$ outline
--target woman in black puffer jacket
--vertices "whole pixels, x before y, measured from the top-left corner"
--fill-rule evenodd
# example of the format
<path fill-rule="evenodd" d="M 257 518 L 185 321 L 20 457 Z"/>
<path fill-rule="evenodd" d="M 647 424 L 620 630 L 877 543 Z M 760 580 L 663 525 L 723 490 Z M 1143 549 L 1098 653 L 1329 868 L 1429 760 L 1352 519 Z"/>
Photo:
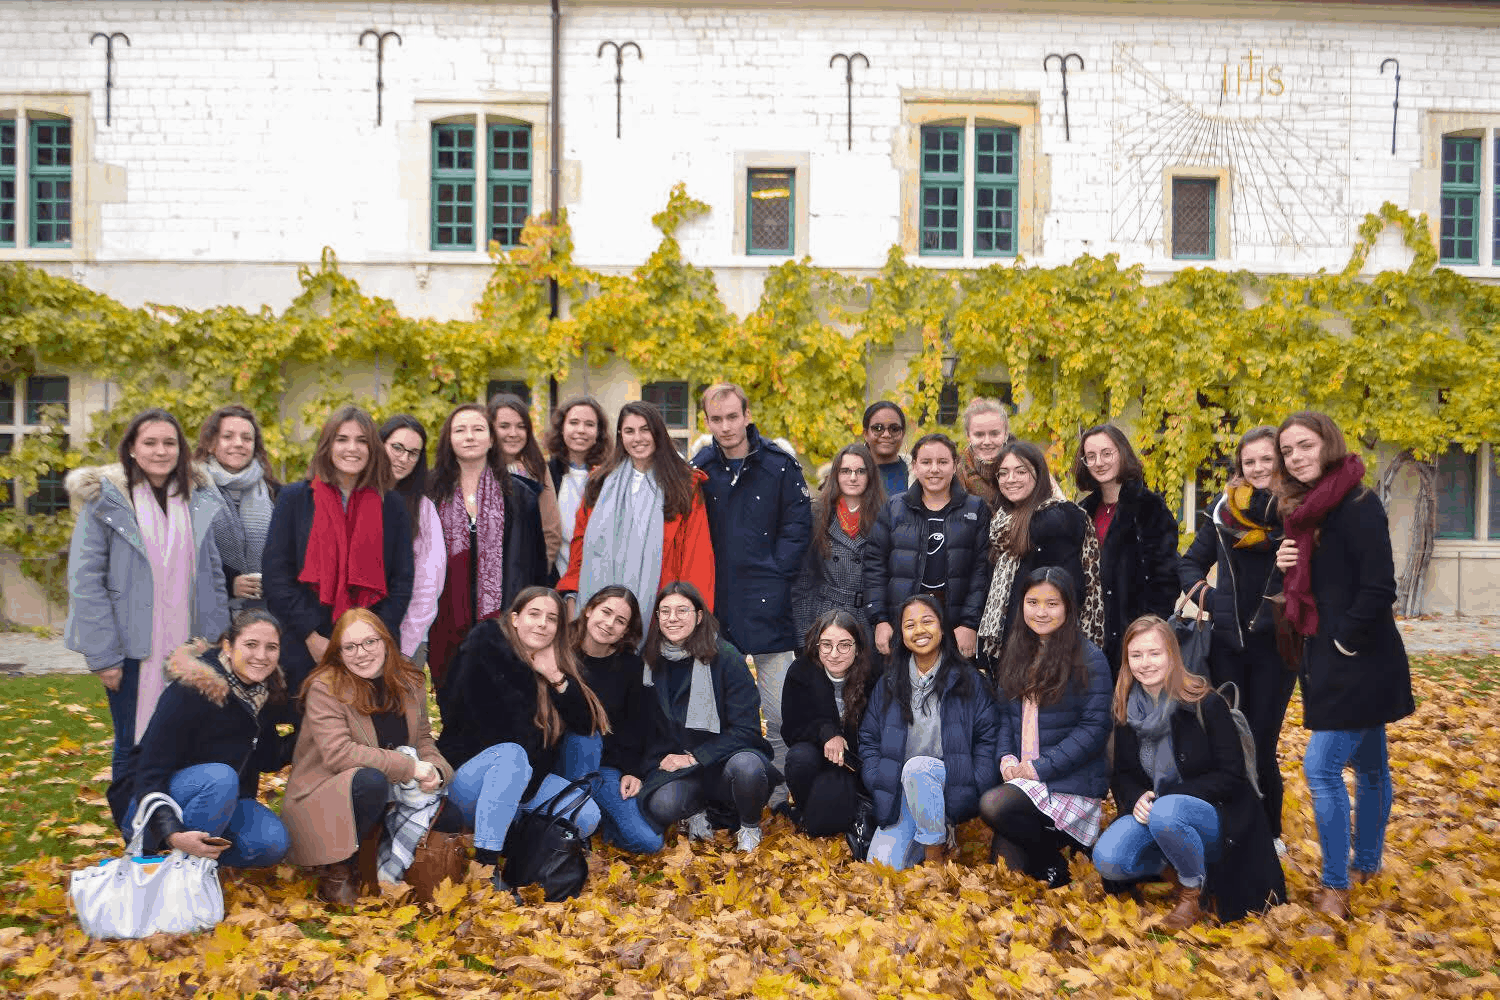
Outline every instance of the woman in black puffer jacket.
<path fill-rule="evenodd" d="M 957 480 L 958 448 L 945 434 L 929 434 L 920 439 L 913 450 L 912 472 L 915 482 L 907 491 L 886 501 L 863 551 L 866 615 L 874 630 L 875 646 L 883 656 L 891 654 L 895 610 L 908 598 L 918 593 L 932 596 L 943 610 L 944 621 L 963 657 L 973 659 L 991 571 L 988 555 L 990 508 L 979 498 L 968 495 Z"/>

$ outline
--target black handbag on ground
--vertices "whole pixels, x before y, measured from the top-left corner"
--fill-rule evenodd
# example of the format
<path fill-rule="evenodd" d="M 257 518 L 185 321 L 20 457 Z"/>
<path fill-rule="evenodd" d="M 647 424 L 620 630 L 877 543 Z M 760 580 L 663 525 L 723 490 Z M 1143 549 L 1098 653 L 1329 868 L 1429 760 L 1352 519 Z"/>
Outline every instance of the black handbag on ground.
<path fill-rule="evenodd" d="M 546 901 L 554 902 L 578 896 L 585 884 L 588 874 L 588 842 L 577 826 L 576 817 L 589 800 L 590 790 L 600 773 L 593 772 L 573 781 L 532 811 L 518 813 L 508 830 L 503 851 L 505 862 L 502 878 L 511 887 L 541 885 Z"/>
<path fill-rule="evenodd" d="M 846 840 L 854 861 L 866 861 L 871 842 L 877 829 L 873 801 L 867 794 L 860 794 L 857 800 L 854 816 L 846 836 Z"/>

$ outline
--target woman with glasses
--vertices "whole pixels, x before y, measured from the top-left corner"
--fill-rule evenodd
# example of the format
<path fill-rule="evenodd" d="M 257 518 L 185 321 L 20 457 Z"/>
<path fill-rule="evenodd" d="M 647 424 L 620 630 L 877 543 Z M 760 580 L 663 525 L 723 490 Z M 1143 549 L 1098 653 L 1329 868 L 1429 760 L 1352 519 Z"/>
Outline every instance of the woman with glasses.
<path fill-rule="evenodd" d="M 290 862 L 318 869 L 318 897 L 329 904 L 350 906 L 359 898 L 359 881 L 372 882 L 371 872 L 357 873 L 355 861 L 362 841 L 376 831 L 392 801 L 398 801 L 403 787 L 431 795 L 452 777 L 453 770 L 437 749 L 430 730 L 423 673 L 404 657 L 382 621 L 368 610 L 355 607 L 337 620 L 321 663 L 302 686 L 303 720 L 281 811 L 291 839 Z M 449 824 L 454 833 L 461 825 L 456 815 Z"/>
<path fill-rule="evenodd" d="M 1103 640 L 1103 611 L 1100 578 L 1100 553 L 1092 522 L 1080 507 L 1055 493 L 1042 451 L 1028 442 L 1012 441 L 998 452 L 995 475 L 999 496 L 990 528 L 990 557 L 993 567 L 980 634 L 988 661 L 999 663 L 1007 636 L 1017 623 L 1023 594 L 1019 583 L 1041 566 L 1063 567 L 1075 583 L 1074 606 L 1082 609 L 1080 621 L 1085 635 L 1098 646 Z"/>
<path fill-rule="evenodd" d="M 907 489 L 909 484 L 910 463 L 901 452 L 906 427 L 905 414 L 898 405 L 888 400 L 880 400 L 870 405 L 864 412 L 862 425 L 864 442 L 872 453 L 882 480 L 882 487 L 887 497 L 895 496 Z"/>
<path fill-rule="evenodd" d="M 760 820 L 772 789 L 783 780 L 772 764 L 772 749 L 762 733 L 759 693 L 743 654 L 719 637 L 718 623 L 693 585 L 684 581 L 663 586 L 656 603 L 642 653 L 649 672 L 646 679 L 654 723 L 645 758 L 655 763 L 638 792 L 648 818 L 661 829 L 682 820 L 690 840 L 713 839 L 710 808 L 720 817 L 720 825 L 735 825 L 737 850 L 751 852 L 761 841 Z"/>
<path fill-rule="evenodd" d="M 865 627 L 848 610 L 834 609 L 820 615 L 807 633 L 802 655 L 790 666 L 783 691 L 782 735 L 788 746 L 786 780 L 793 804 L 793 819 L 805 835 L 828 836 L 849 831 L 864 790 L 859 777 L 858 734 L 871 686 L 872 651 Z"/>
<path fill-rule="evenodd" d="M 1171 616 L 1178 592 L 1178 523 L 1165 501 L 1145 485 L 1142 465 L 1124 433 L 1108 422 L 1083 431 L 1072 471 L 1079 490 L 1087 494 L 1079 504 L 1091 519 L 1099 541 L 1104 614 L 1104 648 L 1113 677 L 1121 668 L 1120 639 L 1127 624 L 1149 613 L 1165 619 Z"/>
<path fill-rule="evenodd" d="M 851 613 L 861 625 L 867 627 L 864 605 L 863 550 L 886 496 L 871 451 L 861 442 L 845 446 L 833 459 L 830 473 L 812 509 L 813 533 L 802 570 L 792 592 L 793 619 L 799 641 L 806 637 L 814 621 L 830 610 L 842 610 Z"/>
<path fill-rule="evenodd" d="M 393 490 L 405 503 L 413 529 L 414 569 L 412 596 L 400 630 L 401 653 L 420 667 L 426 664 L 427 633 L 437 613 L 437 602 L 446 574 L 446 549 L 436 507 L 426 495 L 428 472 L 426 454 L 427 434 L 421 422 L 409 414 L 399 414 L 388 419 L 379 430 L 396 483 Z"/>

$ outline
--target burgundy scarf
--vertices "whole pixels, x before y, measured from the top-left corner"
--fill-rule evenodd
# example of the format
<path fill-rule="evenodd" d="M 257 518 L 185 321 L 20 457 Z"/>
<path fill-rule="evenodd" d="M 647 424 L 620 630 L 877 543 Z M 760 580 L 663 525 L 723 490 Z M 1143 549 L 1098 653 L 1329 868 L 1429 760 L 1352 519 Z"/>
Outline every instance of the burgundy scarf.
<path fill-rule="evenodd" d="M 383 556 L 383 499 L 377 491 L 365 487 L 351 492 L 346 510 L 338 488 L 313 478 L 314 517 L 298 581 L 315 586 L 320 603 L 331 608 L 334 623 L 351 607 L 371 607 L 388 595 Z"/>
<path fill-rule="evenodd" d="M 505 498 L 503 490 L 487 464 L 481 473 L 476 492 L 477 552 L 469 555 L 477 561 L 475 576 L 477 594 L 473 595 L 477 614 L 475 621 L 480 621 L 503 609 L 504 603 L 503 583 Z M 438 510 L 449 557 L 458 555 L 469 548 L 469 518 L 460 490 L 456 489 L 454 493 L 443 501 Z"/>
<path fill-rule="evenodd" d="M 1285 573 L 1284 586 L 1287 619 L 1302 636 L 1312 636 L 1318 632 L 1319 618 L 1315 599 L 1311 589 L 1311 560 L 1316 543 L 1315 535 L 1330 511 L 1352 491 L 1360 487 L 1366 468 L 1359 455 L 1350 454 L 1338 465 L 1326 471 L 1291 513 L 1284 517 L 1285 536 L 1296 544 L 1298 553 L 1296 564 Z"/>

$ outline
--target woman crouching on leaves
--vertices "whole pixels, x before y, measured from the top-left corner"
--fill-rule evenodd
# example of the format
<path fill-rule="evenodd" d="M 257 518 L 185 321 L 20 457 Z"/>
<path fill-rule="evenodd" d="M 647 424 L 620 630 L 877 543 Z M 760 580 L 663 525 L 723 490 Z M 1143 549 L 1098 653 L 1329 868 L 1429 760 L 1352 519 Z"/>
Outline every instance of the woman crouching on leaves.
<path fill-rule="evenodd" d="M 864 790 L 859 778 L 858 731 L 869 696 L 872 650 L 867 633 L 850 611 L 830 610 L 819 616 L 808 631 L 803 653 L 789 668 L 783 693 L 782 734 L 788 746 L 786 778 L 798 827 L 809 836 L 831 836 L 849 831 Z"/>
<path fill-rule="evenodd" d="M 999 728 L 994 701 L 986 685 L 944 632 L 942 607 L 932 595 L 918 594 L 906 598 L 896 614 L 906 655 L 895 657 L 873 689 L 859 732 L 860 775 L 874 802 L 874 819 L 879 825 L 868 848 L 868 860 L 902 870 L 922 859 L 939 864 L 946 860 L 953 841 L 951 826 L 970 820 L 979 812 L 980 796 L 996 782 L 996 753 Z"/>
<path fill-rule="evenodd" d="M 639 791 L 647 815 L 660 828 L 682 820 L 691 839 L 711 839 L 714 832 L 706 811 L 710 805 L 732 812 L 738 826 L 737 849 L 751 852 L 761 841 L 760 820 L 772 788 L 783 780 L 771 762 L 771 748 L 762 733 L 759 695 L 743 654 L 719 637 L 718 624 L 695 586 L 680 580 L 661 588 L 644 646 L 644 660 L 651 669 L 647 699 L 653 706 L 654 725 L 645 758 L 656 763 Z"/>
<path fill-rule="evenodd" d="M 533 585 L 522 590 L 501 618 L 484 618 L 469 631 L 454 658 L 448 679 L 439 694 L 443 728 L 437 747 L 457 768 L 448 793 L 474 834 L 475 857 L 481 864 L 495 865 L 517 811 L 530 811 L 565 788 L 568 782 L 557 774 L 563 734 L 607 733 L 610 727 L 601 703 L 582 678 L 564 627 L 566 616 L 562 596 L 549 588 Z M 598 806 L 588 799 L 574 819 L 583 837 L 591 836 L 601 820 Z M 510 892 L 497 865 L 491 881 L 498 891 Z"/>
<path fill-rule="evenodd" d="M 1079 618 L 1075 583 L 1064 569 L 1042 566 L 1020 582 L 1023 595 L 1019 622 L 1014 622 L 997 673 L 1000 725 L 999 773 L 1005 783 L 986 793 L 980 804 L 980 813 L 993 831 L 991 860 L 1005 859 L 1007 866 L 1058 889 L 1071 881 L 1063 849 L 1087 851 L 1098 837 L 1109 776 L 1105 750 L 1109 734 L 1110 670 L 1102 651 L 1085 637 Z"/>
<path fill-rule="evenodd" d="M 167 673 L 170 681 L 133 755 L 130 775 L 133 797 L 127 814 L 133 822 L 136 803 L 152 793 L 167 793 L 182 809 L 181 820 L 169 809 L 156 808 L 147 819 L 143 847 L 148 856 L 170 848 L 235 867 L 267 867 L 277 864 L 288 850 L 288 834 L 280 819 L 257 799 L 259 773 L 255 753 L 262 734 L 273 726 L 262 713 L 268 702 L 285 700 L 285 686 L 279 670 L 280 623 L 264 609 L 248 609 L 237 612 L 216 648 L 193 642 L 177 649 L 168 660 Z"/>
<path fill-rule="evenodd" d="M 1114 693 L 1115 753 L 1112 789 L 1120 814 L 1095 844 L 1093 862 L 1105 880 L 1124 884 L 1159 874 L 1167 864 L 1175 870 L 1175 905 L 1160 926 L 1172 934 L 1194 924 L 1205 914 L 1200 902 L 1205 892 L 1214 898 L 1220 919 L 1227 922 L 1285 900 L 1285 883 L 1268 824 L 1248 775 L 1239 731 L 1224 699 L 1205 680 L 1186 671 L 1175 634 L 1162 619 L 1149 615 L 1132 622 L 1123 638 L 1126 659 Z"/>
<path fill-rule="evenodd" d="M 318 896 L 326 902 L 352 906 L 359 894 L 359 881 L 373 882 L 374 872 L 355 872 L 355 858 L 362 841 L 387 817 L 388 802 L 405 811 L 386 821 L 393 834 L 382 838 L 378 873 L 385 881 L 398 881 L 411 859 L 411 851 L 444 800 L 435 798 L 416 808 L 413 804 L 434 794 L 453 773 L 434 744 L 427 717 L 424 674 L 404 657 L 380 618 L 365 608 L 347 610 L 334 625 L 323 660 L 302 686 L 303 719 L 281 812 L 291 837 L 290 861 L 305 867 L 320 866 Z M 453 816 L 447 832 L 458 832 L 460 822 Z"/>

